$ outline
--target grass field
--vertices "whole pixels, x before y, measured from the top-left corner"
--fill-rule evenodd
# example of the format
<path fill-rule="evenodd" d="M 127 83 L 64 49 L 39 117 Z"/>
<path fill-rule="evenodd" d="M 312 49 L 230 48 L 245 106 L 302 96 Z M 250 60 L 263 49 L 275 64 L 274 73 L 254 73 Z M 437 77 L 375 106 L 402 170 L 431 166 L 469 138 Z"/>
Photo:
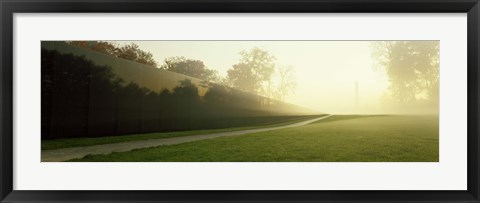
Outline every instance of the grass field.
<path fill-rule="evenodd" d="M 134 134 L 130 135 L 114 136 L 86 138 L 70 138 L 64 139 L 46 140 L 42 140 L 41 145 L 41 150 L 46 150 L 66 148 L 74 147 L 87 146 L 115 143 L 132 141 L 153 139 L 168 138 L 185 136 L 205 134 L 222 132 L 251 129 L 267 127 L 272 127 L 281 125 L 285 125 L 310 119 L 317 117 L 318 116 L 297 116 L 299 117 L 282 118 L 277 121 L 273 121 L 262 125 L 245 127 L 241 127 L 221 129 L 195 130 L 190 131 L 172 132 L 153 133 L 143 134 Z"/>
<path fill-rule="evenodd" d="M 395 115 L 373 116 L 338 116 L 338 115 L 304 126 L 251 134 L 239 136 L 218 138 L 174 145 L 134 150 L 128 152 L 114 153 L 106 155 L 89 155 L 81 159 L 71 160 L 88 162 L 101 161 L 110 162 L 114 161 L 131 162 L 435 162 L 439 161 L 439 155 L 438 116 L 403 116 Z"/>

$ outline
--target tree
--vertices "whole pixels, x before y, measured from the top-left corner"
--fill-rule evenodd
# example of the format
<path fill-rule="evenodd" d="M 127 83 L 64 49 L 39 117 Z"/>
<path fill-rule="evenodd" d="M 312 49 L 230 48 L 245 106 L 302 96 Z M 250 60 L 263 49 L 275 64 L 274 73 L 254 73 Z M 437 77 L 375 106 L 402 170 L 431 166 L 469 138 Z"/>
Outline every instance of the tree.
<path fill-rule="evenodd" d="M 122 58 L 138 62 L 144 64 L 150 65 L 156 67 L 157 67 L 157 62 L 153 59 L 153 55 L 149 52 L 144 51 L 140 49 L 138 45 L 134 43 L 133 43 L 118 47 L 117 46 L 116 52 L 116 56 Z"/>
<path fill-rule="evenodd" d="M 174 72 L 178 73 L 197 78 L 211 82 L 219 82 L 218 72 L 216 70 L 208 69 L 201 60 L 186 59 L 185 57 L 172 57 L 165 59 L 164 64 L 161 68 Z"/>
<path fill-rule="evenodd" d="M 99 52 L 105 53 L 106 54 L 115 55 L 115 54 L 117 47 L 112 43 L 104 41 L 67 41 L 68 44 L 80 47 L 93 50 Z"/>
<path fill-rule="evenodd" d="M 225 86 L 212 83 L 208 84 L 208 90 L 202 98 L 210 109 L 217 109 L 226 106 L 231 105 L 233 104 L 229 103 L 231 98 L 231 93 L 229 89 Z"/>
<path fill-rule="evenodd" d="M 182 101 L 195 102 L 199 100 L 199 93 L 198 89 L 196 85 L 192 83 L 192 81 L 188 79 L 187 79 L 180 81 L 180 83 L 181 84 L 173 89 L 173 93 L 172 95 L 179 98 L 178 101 Z"/>
<path fill-rule="evenodd" d="M 180 85 L 174 88 L 171 96 L 175 103 L 174 110 L 175 108 L 175 114 L 181 118 L 185 119 L 186 124 L 188 130 L 191 126 L 191 122 L 195 115 L 201 110 L 200 105 L 201 100 L 199 94 L 198 88 L 192 81 L 188 79 L 183 79 L 185 80 L 180 81 Z"/>
<path fill-rule="evenodd" d="M 103 41 L 67 41 L 66 43 L 71 45 L 88 49 L 106 54 L 111 55 L 115 57 L 122 58 L 140 63 L 157 67 L 157 62 L 153 59 L 153 55 L 149 52 L 141 50 L 137 44 L 133 43 L 122 46 L 111 42 Z"/>
<path fill-rule="evenodd" d="M 273 75 L 275 66 L 275 57 L 271 55 L 266 51 L 256 47 L 249 51 L 244 51 L 240 52 L 241 58 L 239 63 L 234 65 L 231 69 L 227 71 L 227 75 L 228 79 L 232 82 L 233 87 L 243 90 L 248 92 L 257 93 L 263 92 L 270 96 L 271 90 L 271 76 Z M 262 83 L 267 83 L 266 85 Z"/>
<path fill-rule="evenodd" d="M 437 41 L 383 41 L 381 42 L 374 42 L 372 45 L 373 50 L 372 55 L 376 60 L 379 67 L 385 70 L 390 82 L 389 90 L 395 100 L 403 104 L 412 104 L 420 100 L 427 100 L 438 104 L 439 58 L 439 45 Z"/>
<path fill-rule="evenodd" d="M 278 71 L 280 79 L 278 87 L 278 93 L 280 97 L 281 101 L 285 102 L 285 97 L 290 94 L 294 92 L 297 84 L 295 79 L 294 70 L 293 66 L 279 66 Z"/>
<path fill-rule="evenodd" d="M 232 66 L 232 68 L 227 71 L 227 76 L 228 80 L 232 86 L 238 89 L 248 92 L 256 93 L 258 90 L 260 86 L 260 80 L 257 75 L 256 75 L 252 72 L 252 68 L 246 64 L 242 63 L 240 63 Z"/>

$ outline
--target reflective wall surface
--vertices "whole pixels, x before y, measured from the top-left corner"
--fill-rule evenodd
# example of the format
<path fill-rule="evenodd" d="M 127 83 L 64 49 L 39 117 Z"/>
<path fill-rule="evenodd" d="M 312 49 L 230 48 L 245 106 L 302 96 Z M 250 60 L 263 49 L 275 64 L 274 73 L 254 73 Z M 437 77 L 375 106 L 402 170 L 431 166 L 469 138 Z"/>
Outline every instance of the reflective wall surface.
<path fill-rule="evenodd" d="M 310 110 L 264 97 L 207 82 L 191 77 L 131 61 L 69 45 L 63 42 L 43 41 L 41 55 L 42 139 L 48 139 L 66 137 L 74 137 L 105 136 L 157 132 L 178 131 L 235 127 L 262 124 L 289 118 L 293 116 L 303 116 L 313 114 Z"/>

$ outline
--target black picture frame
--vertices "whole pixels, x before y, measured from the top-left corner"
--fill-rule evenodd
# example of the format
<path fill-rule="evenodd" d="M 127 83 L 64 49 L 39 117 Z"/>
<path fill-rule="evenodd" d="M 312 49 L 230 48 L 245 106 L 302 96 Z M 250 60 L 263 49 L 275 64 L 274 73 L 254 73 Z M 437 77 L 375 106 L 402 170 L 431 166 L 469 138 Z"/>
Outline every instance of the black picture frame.
<path fill-rule="evenodd" d="M 478 100 L 479 92 L 479 24 L 480 5 L 478 0 L 338 0 L 334 1 L 328 0 L 194 0 L 83 0 L 0 0 L 1 20 L 0 42 L 2 50 L 0 55 L 1 67 L 0 76 L 1 80 L 0 155 L 0 196 L 1 202 L 65 202 L 69 201 L 82 202 L 236 202 L 299 202 L 303 201 L 322 202 L 369 202 L 373 201 L 382 202 L 479 202 L 479 159 L 480 147 L 478 126 L 479 106 Z M 13 98 L 13 14 L 18 13 L 81 13 L 150 13 L 154 12 L 177 13 L 253 13 L 257 12 L 274 13 L 315 13 L 319 12 L 338 13 L 467 13 L 468 34 L 468 189 L 464 191 L 35 191 L 13 190 L 13 114 L 12 110 L 14 105 Z"/>

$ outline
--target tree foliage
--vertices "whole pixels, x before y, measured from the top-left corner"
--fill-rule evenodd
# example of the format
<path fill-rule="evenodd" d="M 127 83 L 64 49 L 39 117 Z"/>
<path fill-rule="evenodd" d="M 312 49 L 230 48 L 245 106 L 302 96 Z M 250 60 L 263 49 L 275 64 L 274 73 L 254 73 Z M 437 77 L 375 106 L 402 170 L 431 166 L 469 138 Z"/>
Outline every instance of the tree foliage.
<path fill-rule="evenodd" d="M 390 82 L 389 90 L 393 98 L 398 102 L 405 104 L 412 104 L 421 100 L 438 103 L 439 69 L 439 43 L 436 41 L 383 41 L 371 43 L 373 50 L 372 55 L 376 60 L 377 64 L 380 68 L 385 70 Z"/>
<path fill-rule="evenodd" d="M 270 54 L 266 51 L 256 47 L 249 51 L 244 51 L 240 52 L 241 58 L 238 64 L 233 65 L 232 68 L 227 71 L 227 77 L 231 82 L 232 86 L 238 89 L 245 91 L 254 93 L 265 92 L 270 89 L 271 82 L 271 78 L 274 72 L 275 68 L 275 57 Z M 266 82 L 266 85 L 262 84 Z"/>
<path fill-rule="evenodd" d="M 164 63 L 161 67 L 163 69 L 178 73 L 197 78 L 211 82 L 216 82 L 220 79 L 218 77 L 218 72 L 215 70 L 209 69 L 204 65 L 203 61 L 199 60 L 188 59 L 184 57 L 172 57 L 165 59 Z"/>
<path fill-rule="evenodd" d="M 134 61 L 140 63 L 157 67 L 157 63 L 154 59 L 152 54 L 149 52 L 141 50 L 137 44 L 133 43 L 128 44 L 121 46 L 117 44 L 111 42 L 103 41 L 67 41 L 68 44 L 88 49 L 92 50 L 106 54 L 112 55 L 116 57 Z"/>
<path fill-rule="evenodd" d="M 243 63 L 238 63 L 240 64 L 234 64 L 231 69 L 228 70 L 227 73 L 228 80 L 232 86 L 238 89 L 249 92 L 257 92 L 260 87 L 260 85 L 258 77 L 254 74 L 253 75 L 252 69 L 248 65 Z"/>

